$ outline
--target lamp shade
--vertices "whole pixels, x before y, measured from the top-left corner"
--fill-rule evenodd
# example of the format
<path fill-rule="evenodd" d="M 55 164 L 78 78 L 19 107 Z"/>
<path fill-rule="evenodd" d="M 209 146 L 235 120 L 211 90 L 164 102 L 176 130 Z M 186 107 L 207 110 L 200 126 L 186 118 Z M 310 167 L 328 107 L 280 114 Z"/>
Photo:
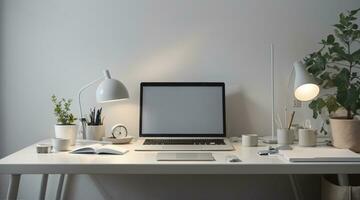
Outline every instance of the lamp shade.
<path fill-rule="evenodd" d="M 310 74 L 306 71 L 305 66 L 302 62 L 298 61 L 293 64 L 295 69 L 294 93 L 295 98 L 301 101 L 309 101 L 313 99 L 319 94 L 320 90 L 320 89 L 313 77 L 309 75 Z"/>
<path fill-rule="evenodd" d="M 112 79 L 108 70 L 104 71 L 105 76 L 105 80 L 102 81 L 97 88 L 96 93 L 96 98 L 97 102 L 101 103 L 115 101 L 123 99 L 129 98 L 129 95 L 127 89 L 124 85 L 124 84 L 119 81 L 115 79 Z"/>

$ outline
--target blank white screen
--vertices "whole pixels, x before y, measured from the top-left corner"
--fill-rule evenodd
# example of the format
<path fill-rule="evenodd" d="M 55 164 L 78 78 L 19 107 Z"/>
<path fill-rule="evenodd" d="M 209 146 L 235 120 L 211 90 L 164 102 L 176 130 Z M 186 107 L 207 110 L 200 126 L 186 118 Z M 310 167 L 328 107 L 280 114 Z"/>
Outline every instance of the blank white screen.
<path fill-rule="evenodd" d="M 143 86 L 142 123 L 142 133 L 145 134 L 223 134 L 223 94 L 221 86 Z"/>

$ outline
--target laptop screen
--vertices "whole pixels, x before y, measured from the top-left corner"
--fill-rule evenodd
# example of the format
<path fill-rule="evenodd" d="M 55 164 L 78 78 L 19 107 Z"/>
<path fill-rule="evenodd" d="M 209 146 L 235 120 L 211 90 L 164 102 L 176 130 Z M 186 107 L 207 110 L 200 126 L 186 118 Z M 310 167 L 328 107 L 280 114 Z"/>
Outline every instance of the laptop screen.
<path fill-rule="evenodd" d="M 140 136 L 147 137 L 147 136 L 168 137 L 212 137 L 225 137 L 225 98 L 224 83 L 141 83 L 140 116 Z"/>

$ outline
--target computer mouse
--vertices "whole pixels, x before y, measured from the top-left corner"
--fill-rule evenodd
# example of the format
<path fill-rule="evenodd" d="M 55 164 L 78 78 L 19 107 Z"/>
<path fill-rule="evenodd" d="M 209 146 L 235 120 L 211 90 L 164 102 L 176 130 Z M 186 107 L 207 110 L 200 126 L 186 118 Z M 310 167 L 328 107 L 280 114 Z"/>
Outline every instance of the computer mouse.
<path fill-rule="evenodd" d="M 241 162 L 241 160 L 236 156 L 229 156 L 227 160 L 229 160 L 227 161 L 233 163 L 236 162 Z"/>
<path fill-rule="evenodd" d="M 230 162 L 240 162 L 242 161 L 238 158 L 233 158 L 228 161 Z"/>

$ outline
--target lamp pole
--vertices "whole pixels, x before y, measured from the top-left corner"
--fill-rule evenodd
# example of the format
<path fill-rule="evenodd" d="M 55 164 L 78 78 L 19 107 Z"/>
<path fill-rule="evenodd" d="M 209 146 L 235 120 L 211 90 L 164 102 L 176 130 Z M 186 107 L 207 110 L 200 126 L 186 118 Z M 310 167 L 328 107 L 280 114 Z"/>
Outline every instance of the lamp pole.
<path fill-rule="evenodd" d="M 275 117 L 274 118 L 275 112 L 275 98 L 274 75 L 274 47 L 272 43 L 270 45 L 270 54 L 271 60 L 270 58 L 271 72 L 271 99 L 272 97 L 271 102 L 271 138 L 267 137 L 264 138 L 263 142 L 266 143 L 271 144 L 275 144 L 277 143 L 277 139 L 275 137 L 275 127 L 274 123 Z"/>

